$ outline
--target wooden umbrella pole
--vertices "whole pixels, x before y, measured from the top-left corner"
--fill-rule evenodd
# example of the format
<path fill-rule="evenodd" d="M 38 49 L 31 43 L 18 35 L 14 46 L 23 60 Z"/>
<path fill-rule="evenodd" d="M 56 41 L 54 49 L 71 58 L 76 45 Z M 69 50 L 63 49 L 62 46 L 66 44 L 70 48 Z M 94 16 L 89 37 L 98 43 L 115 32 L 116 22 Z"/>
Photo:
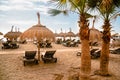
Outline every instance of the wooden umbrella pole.
<path fill-rule="evenodd" d="M 40 45 L 38 41 L 38 61 L 40 61 Z"/>

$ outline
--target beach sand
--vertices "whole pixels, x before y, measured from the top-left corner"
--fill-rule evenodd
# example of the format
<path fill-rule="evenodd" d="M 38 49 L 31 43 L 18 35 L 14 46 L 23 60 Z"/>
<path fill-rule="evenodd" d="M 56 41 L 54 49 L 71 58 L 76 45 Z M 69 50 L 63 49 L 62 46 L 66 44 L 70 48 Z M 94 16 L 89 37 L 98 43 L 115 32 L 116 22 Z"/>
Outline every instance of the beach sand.
<path fill-rule="evenodd" d="M 71 48 L 65 47 L 61 45 L 55 44 L 51 44 L 54 46 L 51 48 L 47 48 L 43 49 L 42 47 L 41 51 L 52 50 L 56 50 L 54 57 L 57 57 L 57 63 L 48 63 L 46 64 L 41 60 L 38 65 L 29 65 L 31 64 L 24 66 L 23 63 L 23 58 L 25 51 L 32 50 L 37 50 L 37 49 L 36 45 L 29 43 L 25 44 L 20 44 L 20 48 L 16 49 L 6 49 L 4 50 L 0 49 L 0 80 L 60 80 L 56 78 L 58 77 L 58 76 L 62 78 L 61 80 L 68 80 L 69 76 L 76 74 L 80 72 L 80 66 L 81 58 L 80 56 L 76 56 L 76 52 L 80 50 L 80 44 L 79 47 Z M 100 59 L 92 59 L 91 62 L 91 80 L 120 80 L 120 55 L 116 54 L 110 54 L 109 69 L 109 73 L 110 71 L 111 76 L 107 77 L 100 76 L 98 75 L 94 75 L 94 71 L 98 70 L 99 68 L 100 63 Z M 37 58 L 37 55 L 36 56 Z"/>

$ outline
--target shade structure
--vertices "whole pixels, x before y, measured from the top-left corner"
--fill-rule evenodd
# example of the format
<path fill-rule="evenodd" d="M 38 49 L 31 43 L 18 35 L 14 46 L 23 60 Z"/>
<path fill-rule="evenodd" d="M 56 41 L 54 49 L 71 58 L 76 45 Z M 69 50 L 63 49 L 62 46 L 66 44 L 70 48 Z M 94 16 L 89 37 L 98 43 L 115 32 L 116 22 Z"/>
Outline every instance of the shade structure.
<path fill-rule="evenodd" d="M 61 32 L 57 35 L 60 37 L 66 37 L 66 33 Z"/>
<path fill-rule="evenodd" d="M 2 31 L 1 33 L 0 31 L 0 35 L 3 35 Z"/>
<path fill-rule="evenodd" d="M 17 30 L 15 31 L 13 31 L 14 26 L 12 26 L 11 31 L 7 32 L 4 36 L 4 37 L 10 39 L 11 40 L 15 39 L 13 40 L 17 40 L 17 38 L 23 33 L 19 31 L 19 28 L 17 32 Z"/>
<path fill-rule="evenodd" d="M 21 32 L 17 31 L 19 32 L 13 32 L 11 31 L 7 33 L 3 36 L 6 38 L 9 38 L 11 40 L 15 39 L 15 40 L 23 33 Z"/>
<path fill-rule="evenodd" d="M 38 25 L 35 25 L 30 28 L 21 34 L 20 38 L 23 39 L 27 39 L 25 38 L 30 39 L 37 39 L 39 41 L 42 39 L 53 39 L 54 41 L 54 33 L 46 27 L 40 24 L 36 24 Z"/>
<path fill-rule="evenodd" d="M 92 28 L 88 31 L 90 32 L 89 38 L 90 42 L 96 42 L 101 41 L 102 37 L 102 34 L 99 30 L 94 28 L 95 19 L 96 19 L 94 16 Z"/>
<path fill-rule="evenodd" d="M 40 45 L 41 39 L 53 39 L 54 41 L 54 33 L 46 27 L 40 24 L 40 15 L 41 14 L 37 13 L 38 19 L 38 24 L 36 25 L 34 25 L 27 30 L 21 34 L 20 39 L 27 39 L 25 38 L 30 39 L 37 39 L 38 45 L 37 43 L 38 51 L 38 60 L 40 60 Z"/>
<path fill-rule="evenodd" d="M 92 44 L 95 42 L 95 43 L 98 42 L 99 43 L 102 39 L 102 34 L 99 30 L 94 28 L 95 18 L 94 18 L 92 27 L 89 31 L 90 35 L 89 33 L 89 42 Z M 92 49 L 92 45 L 91 46 Z"/>
<path fill-rule="evenodd" d="M 94 28 L 91 28 L 90 31 L 90 36 L 89 34 L 90 37 L 89 38 L 90 42 L 94 42 L 97 41 L 95 42 L 101 41 L 102 37 L 102 33 L 98 30 Z"/>
<path fill-rule="evenodd" d="M 76 35 L 72 32 L 68 32 L 67 34 L 66 32 L 66 37 L 75 37 Z"/>
<path fill-rule="evenodd" d="M 61 31 L 58 35 L 58 37 L 62 37 L 65 38 L 66 37 L 66 33 L 63 33 L 62 29 L 61 27 Z"/>
<path fill-rule="evenodd" d="M 66 33 L 66 37 L 70 37 L 71 40 L 71 37 L 75 37 L 76 36 L 72 31 L 70 27 L 70 31 Z"/>
<path fill-rule="evenodd" d="M 60 32 L 58 35 L 58 37 L 62 37 L 63 39 L 64 40 L 65 40 L 66 34 L 67 33 Z"/>

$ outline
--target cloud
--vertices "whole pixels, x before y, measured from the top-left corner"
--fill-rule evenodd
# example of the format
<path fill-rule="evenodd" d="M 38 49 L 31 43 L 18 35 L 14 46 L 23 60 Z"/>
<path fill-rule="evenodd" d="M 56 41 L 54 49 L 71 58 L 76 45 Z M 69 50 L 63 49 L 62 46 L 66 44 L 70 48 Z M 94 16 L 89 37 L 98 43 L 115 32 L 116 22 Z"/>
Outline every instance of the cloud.
<path fill-rule="evenodd" d="M 1 3 L 0 7 L 0 11 L 29 11 L 27 10 L 31 11 L 35 10 L 36 11 L 40 11 L 41 13 L 42 14 L 47 15 L 47 13 L 49 9 L 51 6 L 47 5 L 47 2 L 51 0 L 25 0 L 27 1 L 23 0 L 8 0 L 4 1 L 5 0 L 1 1 L 0 5 Z"/>
<path fill-rule="evenodd" d="M 28 1 L 18 0 L 8 0 L 8 2 L 6 2 L 2 1 L 0 6 L 0 10 L 4 11 L 15 10 L 27 10 L 28 9 L 29 11 L 29 8 L 33 7 L 33 3 Z"/>
<path fill-rule="evenodd" d="M 29 1 L 36 2 L 41 2 L 46 3 L 50 1 L 51 0 L 31 0 Z"/>
<path fill-rule="evenodd" d="M 12 20 L 7 22 L 10 24 L 19 25 L 23 24 L 21 25 L 31 24 L 35 24 L 37 22 L 35 21 L 31 21 L 33 20 L 29 21 L 30 20 L 26 21 L 28 20 L 23 21 L 19 20 Z"/>
<path fill-rule="evenodd" d="M 6 17 L 6 15 L 4 14 L 0 14 L 1 19 L 0 20 Z"/>

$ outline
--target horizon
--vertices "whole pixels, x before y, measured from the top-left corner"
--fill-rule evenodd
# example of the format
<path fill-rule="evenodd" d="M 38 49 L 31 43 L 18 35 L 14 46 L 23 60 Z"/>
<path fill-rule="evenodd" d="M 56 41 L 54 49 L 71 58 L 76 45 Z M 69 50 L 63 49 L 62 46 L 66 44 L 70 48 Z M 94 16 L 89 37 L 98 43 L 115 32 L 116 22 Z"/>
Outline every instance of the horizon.
<path fill-rule="evenodd" d="M 68 16 L 65 16 L 62 14 L 55 16 L 49 16 L 51 15 L 47 13 L 50 8 L 55 8 L 54 4 L 51 4 L 49 1 L 51 0 L 26 0 L 28 1 L 23 0 L 17 1 L 19 0 L 1 0 L 0 3 L 0 22 L 1 28 L 0 33 L 1 31 L 4 35 L 5 34 L 10 31 L 11 31 L 11 27 L 14 26 L 14 31 L 19 28 L 19 31 L 23 32 L 34 25 L 36 25 L 38 21 L 36 20 L 38 20 L 37 16 L 37 12 L 41 13 L 40 14 L 40 20 L 41 24 L 45 26 L 55 33 L 60 33 L 62 28 L 63 33 L 64 32 L 66 32 L 70 31 L 70 27 L 73 33 L 74 32 L 75 34 L 79 32 L 79 30 L 78 23 L 77 23 L 79 19 L 79 15 L 71 12 Z M 112 21 L 112 27 L 111 32 L 114 33 L 120 33 L 120 27 L 119 29 L 120 21 L 120 17 L 116 18 L 118 19 Z M 103 21 L 101 20 L 97 20 L 95 23 L 95 28 L 101 31 L 102 31 L 102 27 L 101 26 L 103 25 Z M 90 21 L 90 29 L 92 25 L 92 18 Z"/>

